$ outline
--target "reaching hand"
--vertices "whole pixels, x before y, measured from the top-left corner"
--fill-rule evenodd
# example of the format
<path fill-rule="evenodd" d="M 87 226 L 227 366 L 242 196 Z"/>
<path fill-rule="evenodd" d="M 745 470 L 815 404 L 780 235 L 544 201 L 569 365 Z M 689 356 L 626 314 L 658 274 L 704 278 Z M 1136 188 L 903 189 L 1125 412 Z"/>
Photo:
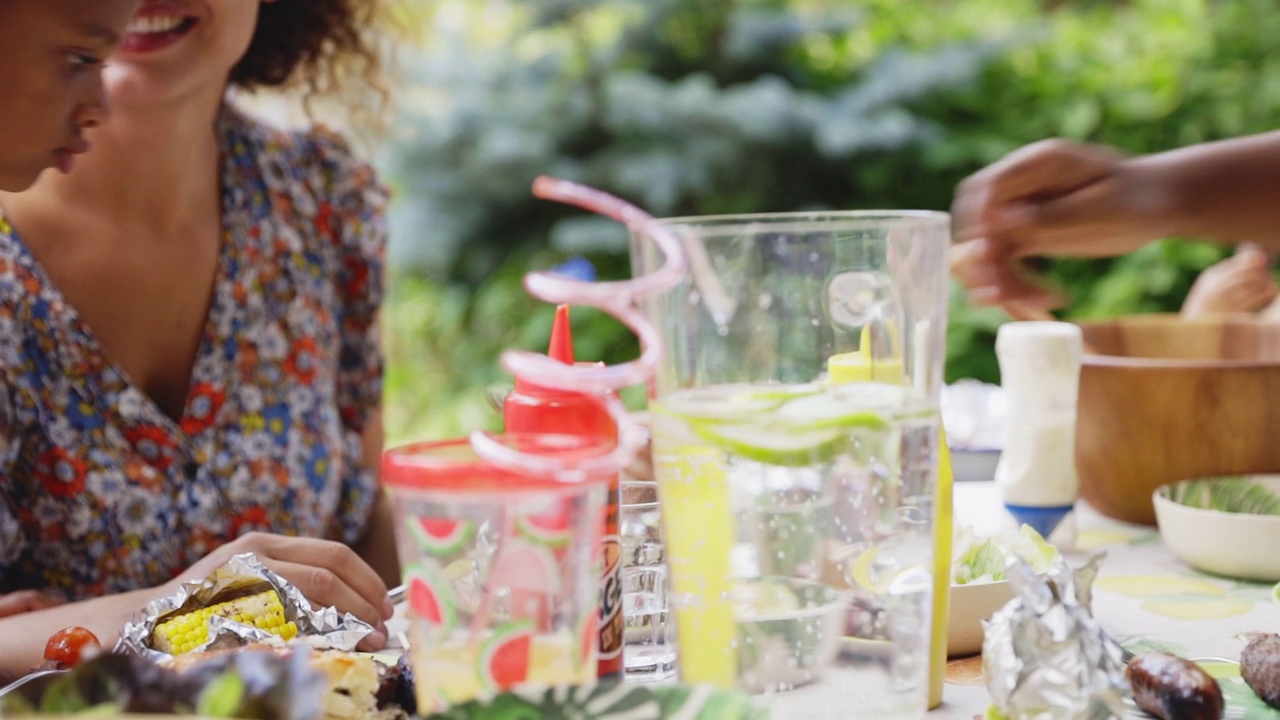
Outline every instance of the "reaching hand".
<path fill-rule="evenodd" d="M 203 578 L 239 553 L 254 552 L 265 566 L 294 584 L 314 606 L 334 606 L 344 612 L 349 612 L 376 629 L 361 642 L 359 649 L 369 651 L 383 648 L 388 637 L 384 621 L 390 618 L 394 609 L 388 597 L 387 588 L 376 572 L 350 548 L 341 543 L 318 539 L 290 537 L 263 533 L 249 533 L 219 548 L 198 562 L 174 582 Z"/>
<path fill-rule="evenodd" d="M 953 205 L 955 246 L 952 256 L 953 272 L 979 302 L 1019 305 L 1043 310 L 1061 303 L 1061 299 L 1031 278 L 1020 263 L 1028 257 L 1046 255 L 1089 257 L 1116 255 L 1135 249 L 1163 235 L 1172 194 L 1160 177 L 1140 159 L 1128 160 L 1110 148 L 1050 139 L 1020 149 L 962 182 Z"/>

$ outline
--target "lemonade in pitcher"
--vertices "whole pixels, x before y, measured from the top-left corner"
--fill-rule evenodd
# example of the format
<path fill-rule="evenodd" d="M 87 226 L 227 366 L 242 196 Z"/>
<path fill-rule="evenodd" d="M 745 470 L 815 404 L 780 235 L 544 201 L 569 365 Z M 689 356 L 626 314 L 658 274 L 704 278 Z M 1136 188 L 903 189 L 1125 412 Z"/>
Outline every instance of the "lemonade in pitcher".
<path fill-rule="evenodd" d="M 731 384 L 672 392 L 653 402 L 653 443 L 664 516 L 683 681 L 739 688 L 764 695 L 777 716 L 801 719 L 847 717 L 852 706 L 862 718 L 919 717 L 927 690 L 932 564 L 933 459 L 938 431 L 934 405 L 914 397 L 911 387 L 868 382 L 852 384 Z"/>

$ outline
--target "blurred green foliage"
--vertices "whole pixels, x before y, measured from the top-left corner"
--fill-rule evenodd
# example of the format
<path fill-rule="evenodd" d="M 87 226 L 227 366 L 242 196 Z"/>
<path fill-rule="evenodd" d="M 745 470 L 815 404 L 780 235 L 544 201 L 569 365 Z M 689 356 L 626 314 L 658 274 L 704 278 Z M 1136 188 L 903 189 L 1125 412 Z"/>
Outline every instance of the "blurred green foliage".
<path fill-rule="evenodd" d="M 531 198 L 529 184 L 538 173 L 580 180 L 626 197 L 657 215 L 779 211 L 816 208 L 948 208 L 957 181 L 1022 144 L 1055 135 L 1104 142 L 1137 153 L 1271 129 L 1280 115 L 1280 63 L 1265 62 L 1280 31 L 1280 4 L 1273 0 L 1154 0 L 1051 2 L 1040 0 L 461 0 L 437 3 L 423 18 L 422 46 L 411 51 L 401 130 L 382 158 L 399 198 L 393 218 L 393 278 L 384 324 L 388 352 L 387 423 L 390 440 L 451 435 L 498 423 L 484 389 L 505 380 L 497 359 L 505 347 L 542 349 L 550 324 L 550 311 L 524 296 L 519 276 L 578 255 L 592 259 L 603 278 L 628 276 L 625 232 L 608 222 Z M 1074 298 L 1072 318 L 1177 309 L 1196 273 L 1224 256 L 1220 247 L 1168 240 L 1122 259 L 1050 263 L 1049 272 Z M 971 307 L 955 292 L 948 338 L 948 377 L 998 378 L 991 344 L 1003 314 Z M 617 362 L 634 356 L 634 341 L 610 319 L 582 310 L 574 322 L 579 357 Z"/>

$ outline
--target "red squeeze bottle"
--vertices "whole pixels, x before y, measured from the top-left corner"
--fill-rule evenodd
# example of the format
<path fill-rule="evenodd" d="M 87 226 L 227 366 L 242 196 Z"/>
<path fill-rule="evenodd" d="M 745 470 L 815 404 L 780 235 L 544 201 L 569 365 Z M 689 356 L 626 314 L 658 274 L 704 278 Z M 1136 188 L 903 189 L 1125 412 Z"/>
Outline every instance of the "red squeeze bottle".
<path fill-rule="evenodd" d="M 545 433 L 608 438 L 617 441 L 617 427 L 612 417 L 595 399 L 585 394 L 536 386 L 516 376 L 514 391 L 508 394 L 504 402 L 504 426 L 507 433 Z M 614 477 L 608 494 L 603 542 L 603 570 L 600 595 L 600 633 L 598 675 L 599 679 L 621 679 L 624 625 L 622 612 L 621 549 L 618 526 L 620 494 L 619 479 Z M 547 356 L 566 364 L 575 364 L 568 305 L 559 305 L 556 310 Z"/>

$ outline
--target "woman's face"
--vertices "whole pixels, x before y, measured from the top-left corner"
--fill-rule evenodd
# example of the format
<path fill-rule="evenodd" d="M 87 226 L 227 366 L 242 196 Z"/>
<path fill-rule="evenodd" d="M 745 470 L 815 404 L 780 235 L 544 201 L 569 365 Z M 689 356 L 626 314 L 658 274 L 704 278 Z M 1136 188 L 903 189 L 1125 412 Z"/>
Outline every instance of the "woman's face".
<path fill-rule="evenodd" d="M 244 55 L 250 43 L 257 23 L 260 0 L 142 0 L 120 48 L 112 57 L 105 73 L 108 96 L 115 107 L 122 110 L 153 107 L 211 95 L 219 97 L 225 89 L 230 71 Z"/>

